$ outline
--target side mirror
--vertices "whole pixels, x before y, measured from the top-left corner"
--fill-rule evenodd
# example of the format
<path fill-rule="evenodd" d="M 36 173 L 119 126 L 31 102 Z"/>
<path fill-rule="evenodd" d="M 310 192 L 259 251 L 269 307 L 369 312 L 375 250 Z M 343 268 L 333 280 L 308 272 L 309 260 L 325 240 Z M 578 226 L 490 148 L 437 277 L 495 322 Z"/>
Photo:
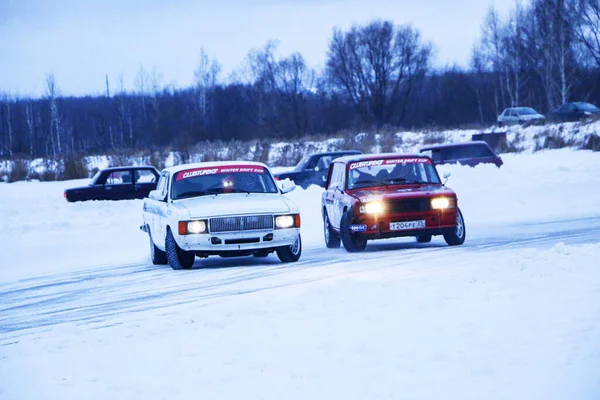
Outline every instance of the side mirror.
<path fill-rule="evenodd" d="M 289 193 L 290 192 L 296 189 L 296 184 L 289 180 L 283 180 L 285 181 L 280 181 L 280 188 L 283 194 Z"/>
<path fill-rule="evenodd" d="M 161 191 L 155 190 L 153 190 L 149 192 L 149 198 L 158 201 L 165 201 L 165 199 L 162 195 Z"/>
<path fill-rule="evenodd" d="M 451 173 L 449 172 L 445 172 L 443 176 L 444 180 L 443 184 L 445 185 L 447 181 L 451 175 Z"/>

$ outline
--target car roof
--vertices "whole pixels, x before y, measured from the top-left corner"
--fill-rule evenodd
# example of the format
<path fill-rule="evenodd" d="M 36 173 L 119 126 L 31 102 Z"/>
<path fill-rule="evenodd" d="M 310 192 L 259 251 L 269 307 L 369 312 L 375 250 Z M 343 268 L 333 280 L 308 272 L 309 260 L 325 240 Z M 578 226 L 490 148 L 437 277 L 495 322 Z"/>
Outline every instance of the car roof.
<path fill-rule="evenodd" d="M 371 153 L 369 154 L 360 154 L 350 155 L 338 158 L 333 162 L 352 163 L 350 162 L 362 161 L 375 160 L 379 159 L 400 158 L 430 158 L 425 155 L 421 154 L 401 153 Z"/>
<path fill-rule="evenodd" d="M 362 152 L 357 150 L 340 150 L 338 151 L 330 151 L 326 152 L 312 153 L 308 155 L 313 156 L 321 156 L 335 154 L 344 154 L 353 155 L 362 154 Z"/>
<path fill-rule="evenodd" d="M 227 166 L 243 165 L 260 166 L 268 169 L 267 165 L 263 163 L 251 161 L 216 161 L 212 162 L 205 162 L 182 164 L 170 167 L 164 169 L 162 170 L 173 174 L 185 170 L 190 169 L 210 167 Z"/>
<path fill-rule="evenodd" d="M 461 147 L 475 144 L 476 145 L 483 145 L 489 148 L 489 144 L 487 142 L 479 140 L 475 141 L 461 142 L 451 143 L 436 145 L 427 146 L 420 148 L 420 151 L 425 151 L 446 148 L 457 147 Z"/>
<path fill-rule="evenodd" d="M 116 166 L 112 167 L 102 168 L 101 171 L 113 171 L 127 169 L 134 169 L 132 168 L 139 169 L 147 169 L 145 168 L 152 169 L 156 169 L 157 168 L 151 165 L 135 165 L 133 166 Z"/>

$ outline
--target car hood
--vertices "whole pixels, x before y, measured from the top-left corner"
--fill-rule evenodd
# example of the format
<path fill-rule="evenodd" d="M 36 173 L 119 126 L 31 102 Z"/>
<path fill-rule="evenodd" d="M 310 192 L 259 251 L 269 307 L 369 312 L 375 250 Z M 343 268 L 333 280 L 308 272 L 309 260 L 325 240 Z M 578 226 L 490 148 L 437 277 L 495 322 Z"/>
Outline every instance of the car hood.
<path fill-rule="evenodd" d="M 74 192 L 83 190 L 87 190 L 94 186 L 90 185 L 86 185 L 84 186 L 79 186 L 65 189 L 65 192 Z"/>
<path fill-rule="evenodd" d="M 211 195 L 179 200 L 175 201 L 178 205 L 186 209 L 189 213 L 191 218 L 208 217 L 230 215 L 272 213 L 280 213 L 297 212 L 297 208 L 291 200 L 279 194 L 272 194 L 252 193 L 250 194 L 238 193 L 227 194 Z"/>
<path fill-rule="evenodd" d="M 363 203 L 365 202 L 389 199 L 411 198 L 422 197 L 430 197 L 444 195 L 452 195 L 456 194 L 453 190 L 445 186 L 435 185 L 404 185 L 400 186 L 391 186 L 387 188 L 383 188 L 361 189 L 350 193 Z"/>

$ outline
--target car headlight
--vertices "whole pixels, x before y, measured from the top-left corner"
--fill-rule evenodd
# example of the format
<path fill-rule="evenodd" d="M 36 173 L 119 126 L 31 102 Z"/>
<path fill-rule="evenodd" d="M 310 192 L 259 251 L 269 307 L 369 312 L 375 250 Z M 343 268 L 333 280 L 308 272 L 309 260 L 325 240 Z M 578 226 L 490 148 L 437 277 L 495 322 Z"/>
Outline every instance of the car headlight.
<path fill-rule="evenodd" d="M 455 202 L 454 198 L 442 197 L 437 197 L 439 198 L 435 198 L 431 199 L 431 208 L 434 209 L 443 209 L 454 208 L 455 206 Z"/>
<path fill-rule="evenodd" d="M 207 224 L 205 220 L 194 220 L 190 221 L 179 221 L 178 231 L 180 235 L 199 234 L 207 233 Z"/>
<path fill-rule="evenodd" d="M 294 227 L 299 229 L 300 225 L 300 214 L 293 214 L 289 215 L 280 215 L 275 217 L 275 227 L 278 229 L 286 229 Z"/>
<path fill-rule="evenodd" d="M 370 202 L 360 206 L 360 213 L 365 214 L 381 214 L 383 211 L 383 203 L 378 201 L 374 202 Z"/>

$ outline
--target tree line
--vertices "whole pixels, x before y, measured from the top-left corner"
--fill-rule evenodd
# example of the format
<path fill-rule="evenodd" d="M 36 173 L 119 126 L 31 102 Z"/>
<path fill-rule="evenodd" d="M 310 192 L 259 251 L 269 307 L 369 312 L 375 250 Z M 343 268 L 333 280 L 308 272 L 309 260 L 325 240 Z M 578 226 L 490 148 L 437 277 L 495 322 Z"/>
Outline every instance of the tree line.
<path fill-rule="evenodd" d="M 517 0 L 508 17 L 504 19 L 492 6 L 481 25 L 481 36 L 473 46 L 469 68 L 452 67 L 434 68 L 435 45 L 423 39 L 418 29 L 382 19 L 346 30 L 335 28 L 329 41 L 326 63 L 320 72 L 309 68 L 300 52 L 277 57 L 277 41 L 269 41 L 262 48 L 251 50 L 238 70 L 226 79 L 222 77 L 219 62 L 201 50 L 193 85 L 179 90 L 163 84 L 160 72 L 139 67 L 134 90 L 125 90 L 122 77 L 117 88 L 111 88 L 107 76 L 105 94 L 77 97 L 61 95 L 59 83 L 51 72 L 46 76 L 44 96 L 37 98 L 27 98 L 7 93 L 0 94 L 0 157 L 55 158 L 72 153 L 104 153 L 123 149 L 134 150 L 170 147 L 183 150 L 205 140 L 293 139 L 313 133 L 328 134 L 342 130 L 377 129 L 387 126 L 410 129 L 490 124 L 504 108 L 511 106 L 530 106 L 545 114 L 567 101 L 588 101 L 600 105 L 600 0 L 533 0 L 525 4 Z"/>

